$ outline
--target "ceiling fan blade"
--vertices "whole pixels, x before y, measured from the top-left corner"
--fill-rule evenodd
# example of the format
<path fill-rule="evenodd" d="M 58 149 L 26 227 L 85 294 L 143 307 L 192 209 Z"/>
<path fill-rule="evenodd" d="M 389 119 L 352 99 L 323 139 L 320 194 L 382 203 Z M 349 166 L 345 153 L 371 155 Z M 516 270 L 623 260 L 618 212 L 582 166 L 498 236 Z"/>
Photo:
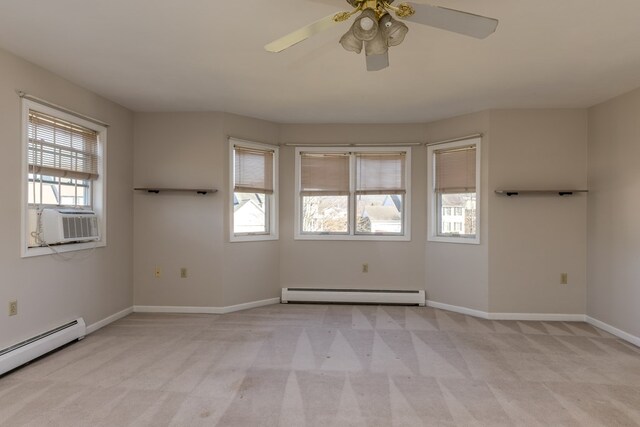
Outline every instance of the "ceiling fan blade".
<path fill-rule="evenodd" d="M 342 2 L 335 0 L 308 0 L 315 3 L 317 3 L 322 4 L 334 7 L 337 6 L 335 5 Z M 343 1 L 342 3 L 344 3 Z"/>
<path fill-rule="evenodd" d="M 264 46 L 265 49 L 270 52 L 280 52 L 294 45 L 303 41 L 312 36 L 330 28 L 338 23 L 340 23 L 333 18 L 337 15 L 333 14 L 315 22 L 282 37 Z"/>
<path fill-rule="evenodd" d="M 389 63 L 388 51 L 384 52 L 386 53 L 375 55 L 370 55 L 366 56 L 366 61 L 367 71 L 378 71 L 388 67 Z"/>
<path fill-rule="evenodd" d="M 409 2 L 408 4 L 415 10 L 415 14 L 401 19 L 450 31 L 469 36 L 481 39 L 485 38 L 494 33 L 498 25 L 499 21 L 495 19 L 452 9 L 424 4 L 420 4 Z"/>

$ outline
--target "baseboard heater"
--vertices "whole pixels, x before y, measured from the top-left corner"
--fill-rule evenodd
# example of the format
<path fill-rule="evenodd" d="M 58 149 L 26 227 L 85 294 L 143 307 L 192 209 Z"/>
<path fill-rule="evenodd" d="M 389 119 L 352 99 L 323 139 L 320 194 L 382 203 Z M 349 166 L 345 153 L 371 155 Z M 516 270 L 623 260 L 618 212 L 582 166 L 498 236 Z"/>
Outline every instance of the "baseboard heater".
<path fill-rule="evenodd" d="M 282 288 L 281 303 L 298 302 L 308 302 L 321 303 L 386 304 L 411 305 L 425 306 L 425 290 L 416 291 L 412 290 L 378 290 L 356 289 L 330 289 L 308 288 Z"/>
<path fill-rule="evenodd" d="M 0 375 L 4 374 L 26 363 L 52 351 L 72 341 L 83 338 L 86 333 L 86 326 L 82 317 L 75 320 L 29 339 L 1 350 L 0 351 Z"/>

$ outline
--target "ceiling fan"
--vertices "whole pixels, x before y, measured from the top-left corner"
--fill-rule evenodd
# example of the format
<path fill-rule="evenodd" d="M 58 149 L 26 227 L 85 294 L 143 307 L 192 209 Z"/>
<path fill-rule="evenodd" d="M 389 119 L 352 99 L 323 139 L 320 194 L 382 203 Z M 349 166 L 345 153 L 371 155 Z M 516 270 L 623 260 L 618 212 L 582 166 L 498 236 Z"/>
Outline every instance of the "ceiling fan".
<path fill-rule="evenodd" d="M 297 30 L 266 45 L 265 49 L 270 52 L 280 52 L 317 34 L 347 20 L 356 14 L 360 13 L 349 30 L 340 38 L 340 43 L 346 50 L 360 53 L 364 47 L 368 71 L 377 71 L 389 67 L 388 48 L 402 43 L 408 30 L 406 24 L 391 17 L 391 11 L 400 19 L 434 27 L 481 39 L 485 38 L 495 32 L 499 20 L 456 10 L 432 5 L 407 2 L 392 6 L 393 0 L 345 0 L 354 8 L 349 12 L 338 12 Z"/>

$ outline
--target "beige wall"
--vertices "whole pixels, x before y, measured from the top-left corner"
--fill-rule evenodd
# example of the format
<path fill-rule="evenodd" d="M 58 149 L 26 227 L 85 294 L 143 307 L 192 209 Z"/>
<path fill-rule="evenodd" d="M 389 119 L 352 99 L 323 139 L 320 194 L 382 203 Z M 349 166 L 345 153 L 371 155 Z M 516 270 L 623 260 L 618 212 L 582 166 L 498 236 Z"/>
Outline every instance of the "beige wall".
<path fill-rule="evenodd" d="M 424 190 L 426 183 L 426 150 L 422 147 L 412 147 L 411 242 L 351 241 L 314 241 L 294 240 L 294 197 L 295 193 L 294 158 L 295 148 L 284 146 L 281 150 L 280 187 L 280 209 L 281 237 L 280 282 L 282 287 L 314 287 L 388 289 L 424 289 L 424 240 L 426 233 L 426 194 Z M 424 126 L 420 124 L 401 125 L 282 125 L 280 129 L 280 139 L 282 143 L 312 143 L 320 145 L 331 143 L 405 143 L 424 142 Z M 361 273 L 362 263 L 369 263 L 369 273 Z"/>
<path fill-rule="evenodd" d="M 130 190 L 132 182 L 132 140 L 133 114 L 127 110 L 0 49 L 0 138 L 3 154 L 0 158 L 0 195 L 2 202 L 0 213 L 0 327 L 0 348 L 29 337 L 80 316 L 89 324 L 93 323 L 132 306 L 132 198 Z M 96 249 L 87 259 L 65 262 L 51 256 L 21 258 L 20 238 L 21 198 L 21 103 L 15 89 L 22 90 L 49 101 L 107 122 L 111 125 L 108 131 L 108 247 Z M 7 318 L 7 303 L 14 299 L 18 299 L 19 315 Z M 84 252 L 78 252 L 79 258 L 84 258 Z"/>
<path fill-rule="evenodd" d="M 140 113 L 135 115 L 135 187 L 214 188 L 219 192 L 203 196 L 192 193 L 169 193 L 151 194 L 140 192 L 135 194 L 134 223 L 134 259 L 135 305 L 150 306 L 221 307 L 279 296 L 278 276 L 279 258 L 278 242 L 229 242 L 229 205 L 232 196 L 229 190 L 228 136 L 266 142 L 277 142 L 278 126 L 263 121 L 222 113 Z M 188 269 L 188 278 L 180 279 L 180 271 L 183 267 Z M 162 274 L 158 279 L 153 275 L 156 267 L 161 268 Z"/>
<path fill-rule="evenodd" d="M 493 189 L 505 186 L 536 188 L 586 188 L 586 110 L 516 110 L 482 112 L 426 124 L 386 125 L 280 125 L 230 114 L 214 113 L 140 114 L 135 115 L 135 182 L 137 186 L 212 186 L 220 190 L 216 195 L 198 197 L 188 194 L 135 195 L 135 305 L 226 306 L 276 297 L 281 287 L 318 287 L 396 289 L 427 289 L 428 300 L 485 311 L 566 314 L 585 312 L 586 269 L 586 197 L 525 197 L 506 199 L 494 195 Z M 426 180 L 427 168 L 426 149 L 420 145 L 412 150 L 411 242 L 310 241 L 294 240 L 294 147 L 280 148 L 280 241 L 230 243 L 228 237 L 230 192 L 227 136 L 270 143 L 412 143 L 452 138 L 482 132 L 481 245 L 426 242 L 427 196 Z M 559 275 L 567 271 L 571 284 L 559 286 Z M 190 269 L 188 279 L 179 279 L 180 266 Z M 156 265 L 164 270 L 161 278 L 152 277 Z M 361 264 L 369 263 L 369 273 L 361 273 Z"/>
<path fill-rule="evenodd" d="M 384 142 L 399 143 L 424 141 L 424 125 L 363 126 L 355 125 L 278 125 L 259 120 L 224 113 L 142 113 L 135 116 L 135 186 L 190 187 L 217 187 L 218 193 L 204 197 L 187 194 L 155 194 L 137 193 L 134 197 L 135 203 L 134 276 L 136 305 L 221 307 L 277 297 L 282 286 L 311 286 L 410 289 L 424 289 L 424 237 L 426 233 L 426 194 L 420 183 L 426 182 L 424 147 L 415 147 L 412 154 L 413 183 L 418 183 L 413 191 L 412 208 L 412 242 L 323 242 L 295 241 L 293 212 L 294 186 L 293 147 L 282 147 L 280 151 L 280 241 L 229 243 L 229 173 L 227 136 L 267 143 L 290 142 L 312 143 L 351 142 Z M 188 268 L 189 278 L 179 279 L 180 267 Z M 370 273 L 360 273 L 363 262 L 370 263 Z M 161 267 L 162 277 L 154 278 L 155 266 Z"/>
<path fill-rule="evenodd" d="M 489 190 L 486 201 L 490 204 L 489 227 L 489 308 L 491 312 L 583 314 L 586 308 L 586 213 L 587 195 L 581 194 L 570 197 L 548 196 L 527 196 L 507 197 L 495 195 L 494 190 L 499 188 L 558 189 L 586 189 L 587 141 L 587 111 L 580 109 L 568 110 L 524 110 L 490 111 L 491 144 L 489 164 Z M 568 273 L 569 285 L 560 285 L 560 274 Z"/>
<path fill-rule="evenodd" d="M 482 172 L 480 219 L 481 245 L 466 245 L 426 241 L 426 287 L 428 300 L 494 313 L 540 313 L 579 314 L 586 311 L 586 195 L 562 198 L 551 196 L 505 198 L 494 193 L 497 188 L 527 188 L 531 189 L 586 188 L 586 155 L 587 121 L 586 110 L 495 110 L 438 121 L 426 125 L 427 139 L 432 142 L 482 132 Z M 560 275 L 563 271 L 569 274 L 569 285 L 560 286 Z"/>
<path fill-rule="evenodd" d="M 588 315 L 640 338 L 640 242 L 640 221 L 637 216 L 640 211 L 640 130 L 640 89 L 589 109 L 589 150 L 588 251 Z"/>
<path fill-rule="evenodd" d="M 224 305 L 227 306 L 277 297 L 280 295 L 280 282 L 279 278 L 280 256 L 278 241 L 247 242 L 229 242 L 228 231 L 224 239 L 224 266 L 223 270 L 225 280 L 224 289 Z M 224 114 L 223 126 L 225 135 L 246 140 L 271 144 L 278 144 L 279 126 L 270 122 L 229 114 Z M 229 158 L 228 145 L 225 139 L 225 160 L 222 166 L 225 172 L 225 190 L 230 186 Z M 232 200 L 232 192 L 228 189 L 225 193 L 225 205 L 229 206 Z M 230 219 L 230 211 L 225 209 L 225 229 L 229 231 Z M 286 226 L 280 218 L 280 228 Z"/>
<path fill-rule="evenodd" d="M 134 305 L 216 306 L 222 305 L 223 278 L 222 269 L 224 256 L 222 247 L 224 207 L 224 155 L 222 113 L 165 113 L 153 114 L 135 113 L 134 187 L 196 188 L 217 188 L 219 193 L 200 195 L 193 193 L 169 193 L 151 194 L 137 191 L 134 196 Z M 179 270 L 183 267 L 188 269 L 188 278 L 181 279 Z M 156 278 L 154 273 L 156 267 L 160 268 L 162 277 Z"/>
<path fill-rule="evenodd" d="M 426 242 L 425 262 L 426 270 L 426 291 L 428 300 L 488 312 L 489 279 L 488 264 L 488 246 L 490 238 L 488 231 L 489 205 L 487 196 L 488 190 L 488 165 L 491 149 L 491 136 L 489 130 L 489 112 L 482 112 L 434 122 L 426 125 L 427 142 L 435 142 L 480 133 L 484 134 L 481 145 L 480 245 L 476 245 L 435 242 Z M 425 181 L 423 193 L 427 191 Z M 425 157 L 423 165 L 427 162 Z"/>

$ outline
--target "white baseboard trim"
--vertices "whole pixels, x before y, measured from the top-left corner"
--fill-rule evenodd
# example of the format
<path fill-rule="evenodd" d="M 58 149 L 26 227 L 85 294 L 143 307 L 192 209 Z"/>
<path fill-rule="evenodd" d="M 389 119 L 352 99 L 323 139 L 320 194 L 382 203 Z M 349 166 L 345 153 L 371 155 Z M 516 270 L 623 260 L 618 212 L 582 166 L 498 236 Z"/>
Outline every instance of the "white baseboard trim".
<path fill-rule="evenodd" d="M 575 314 L 531 313 L 491 313 L 459 306 L 451 305 L 428 300 L 427 305 L 431 307 L 468 315 L 490 320 L 508 320 L 531 321 L 585 321 L 587 317 L 583 314 Z"/>
<path fill-rule="evenodd" d="M 640 337 L 637 337 L 596 319 L 586 315 L 586 322 L 593 326 L 603 330 L 638 347 L 640 347 Z"/>
<path fill-rule="evenodd" d="M 277 298 L 273 298 L 245 303 L 231 306 L 221 307 L 200 307 L 178 306 L 147 306 L 137 305 L 133 307 L 133 312 L 140 313 L 171 313 L 194 314 L 225 314 L 238 311 L 280 303 L 280 299 L 278 296 Z"/>
<path fill-rule="evenodd" d="M 87 326 L 86 331 L 87 335 L 92 333 L 134 312 L 134 307 L 130 307 L 125 309 L 106 318 Z"/>
<path fill-rule="evenodd" d="M 224 314 L 243 310 L 265 306 L 269 305 L 278 304 L 280 303 L 280 297 L 273 298 L 251 302 L 245 303 L 224 307 L 222 307 L 222 314 Z"/>
<path fill-rule="evenodd" d="M 426 305 L 433 308 L 441 309 L 462 314 L 468 315 L 485 319 L 489 319 L 489 313 L 481 311 L 464 307 L 447 304 L 433 301 L 427 300 Z"/>
<path fill-rule="evenodd" d="M 217 307 L 201 307 L 179 306 L 140 306 L 136 305 L 134 308 L 134 313 L 167 313 L 190 314 L 220 314 L 221 308 Z"/>
<path fill-rule="evenodd" d="M 565 314 L 543 313 L 488 313 L 490 320 L 508 320 L 531 321 L 555 321 L 578 322 L 585 322 L 585 314 Z"/>

